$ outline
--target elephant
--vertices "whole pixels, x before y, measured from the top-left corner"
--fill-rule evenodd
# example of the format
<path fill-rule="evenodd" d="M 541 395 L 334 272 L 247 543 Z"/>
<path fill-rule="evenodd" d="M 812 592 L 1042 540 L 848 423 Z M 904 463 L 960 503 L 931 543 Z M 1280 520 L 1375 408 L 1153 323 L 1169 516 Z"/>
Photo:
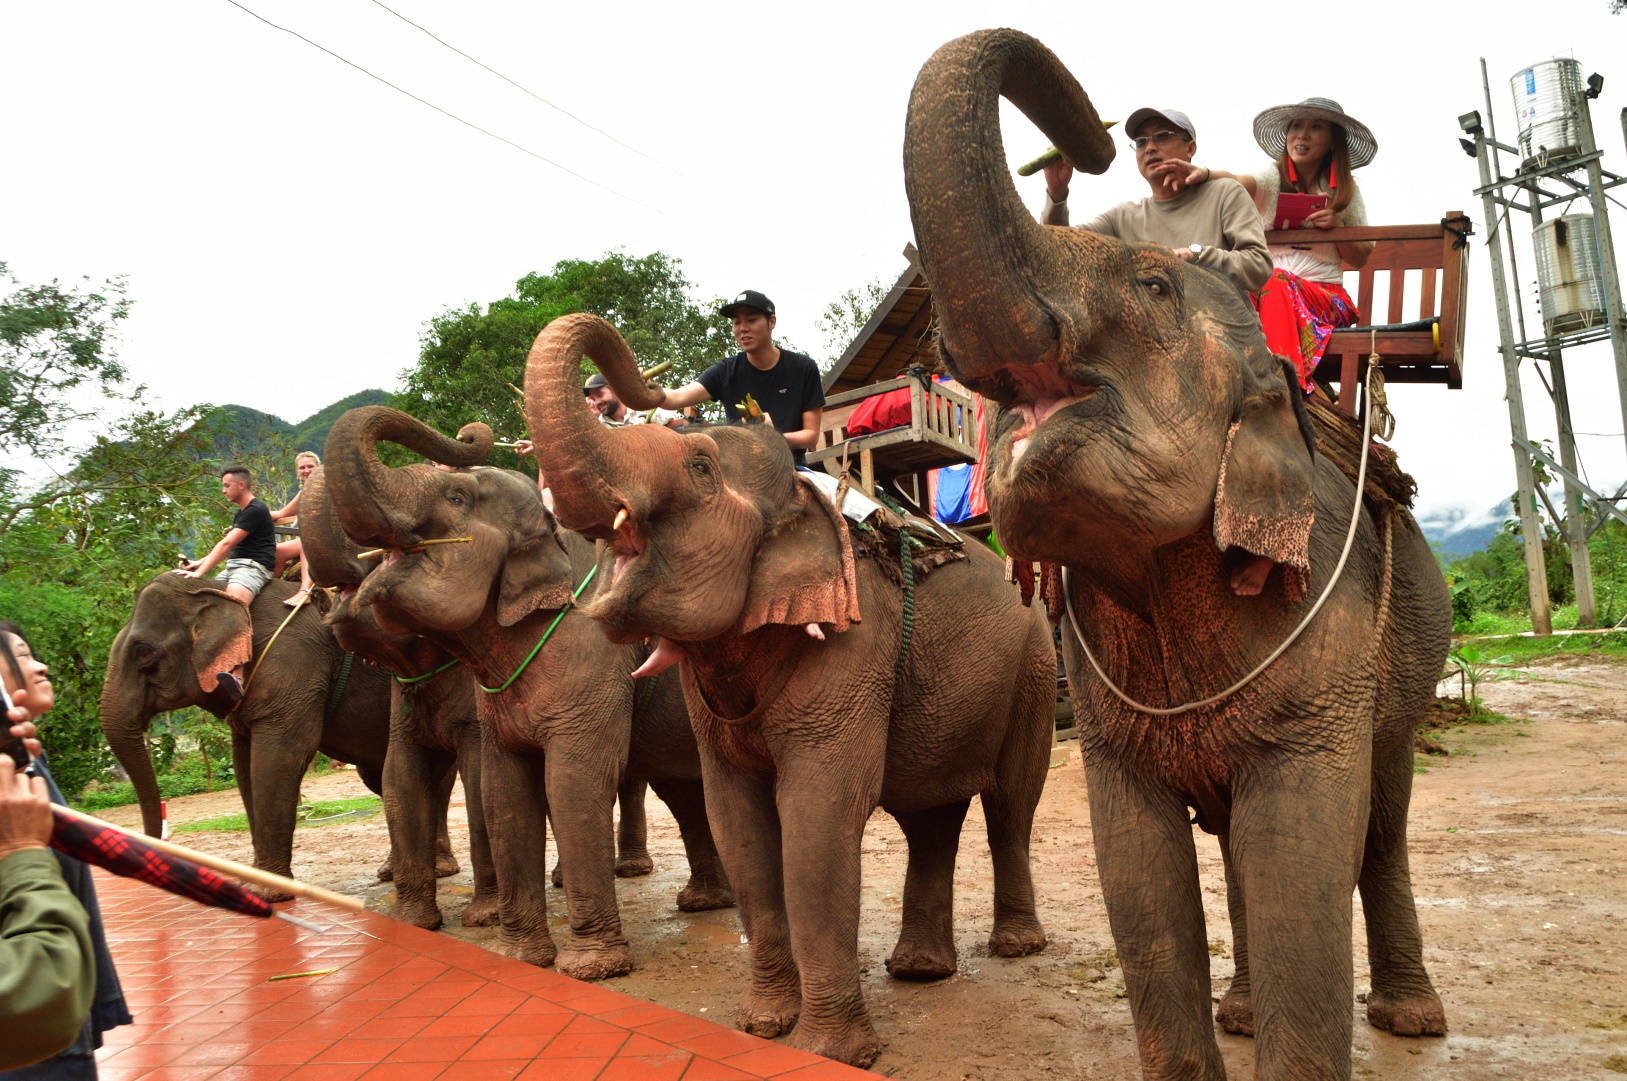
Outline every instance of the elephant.
<path fill-rule="evenodd" d="M 325 455 L 328 498 L 344 531 L 358 542 L 389 549 L 381 565 L 363 580 L 352 603 L 372 608 L 381 627 L 393 632 L 420 634 L 462 661 L 483 688 L 477 704 L 482 724 L 482 802 L 497 871 L 500 915 L 499 952 L 582 979 L 600 979 L 631 972 L 634 957 L 622 931 L 616 900 L 612 807 L 624 780 L 645 781 L 673 811 L 689 858 L 690 878 L 677 897 L 681 910 L 727 907 L 735 902 L 712 840 L 695 741 L 674 679 L 632 679 L 647 650 L 638 645 L 612 645 L 574 606 L 591 601 L 609 574 L 598 568 L 592 544 L 557 527 L 533 480 L 518 472 L 473 467 L 491 452 L 492 435 L 484 425 L 468 425 L 456 441 L 393 409 L 366 407 L 346 412 L 331 429 Z M 569 940 L 558 950 L 549 932 L 544 896 L 549 874 L 543 858 L 544 818 L 552 818 L 570 919 Z M 376 452 L 384 439 L 461 469 L 447 471 L 425 464 L 386 468 Z"/>
<path fill-rule="evenodd" d="M 233 768 L 250 826 L 257 867 L 285 876 L 290 874 L 291 848 L 301 780 L 317 751 L 355 765 L 367 788 L 381 793 L 389 726 L 388 675 L 366 666 L 353 666 L 336 700 L 346 653 L 312 606 L 297 609 L 268 652 L 266 645 L 291 611 L 284 603 L 296 590 L 296 584 L 275 580 L 266 585 L 248 608 L 204 579 L 184 579 L 166 570 L 139 590 L 130 618 L 111 644 L 100 704 L 102 729 L 114 754 L 129 775 L 139 798 L 145 832 L 156 837 L 160 830 L 160 796 L 144 733 L 154 715 L 195 705 L 231 723 Z M 246 695 L 235 710 L 215 677 L 241 662 L 251 670 Z M 263 890 L 268 899 L 289 900 L 280 890 Z"/>
<path fill-rule="evenodd" d="M 454 774 L 460 772 L 464 784 L 475 892 L 461 916 L 462 926 L 489 926 L 498 920 L 496 879 L 481 806 L 479 765 L 481 746 L 474 677 L 448 653 L 418 635 L 391 634 L 379 626 L 370 609 L 354 604 L 355 591 L 371 568 L 344 533 L 328 501 L 324 471 L 319 465 L 304 483 L 301 499 L 301 541 L 313 582 L 338 591 L 325 620 L 343 648 L 390 673 L 390 731 L 383 777 L 385 815 L 391 837 L 396 901 L 390 913 L 396 918 L 433 931 L 444 922 L 436 900 L 435 880 L 444 867 L 438 866 L 437 839 L 445 823 L 443 790 L 449 788 Z"/>
<path fill-rule="evenodd" d="M 752 981 L 737 1010 L 738 1026 L 762 1037 L 789 1032 L 792 1045 L 855 1065 L 869 1065 L 880 1048 L 859 984 L 860 845 L 867 820 L 878 805 L 898 819 L 909 844 L 901 933 L 887 966 L 894 977 L 933 979 L 954 973 L 953 874 L 962 822 L 974 794 L 983 800 L 996 881 L 991 954 L 1020 957 L 1044 947 L 1029 867 L 1030 827 L 1046 776 L 1052 742 L 1055 656 L 1048 627 L 1037 610 L 1025 609 L 994 554 L 976 541 L 913 584 L 913 608 L 874 558 L 858 558 L 851 530 L 827 496 L 797 474 L 786 438 L 763 424 L 679 431 L 651 425 L 608 430 L 583 410 L 579 362 L 589 354 L 622 402 L 648 409 L 661 393 L 644 387 L 630 350 L 612 325 L 593 315 L 568 315 L 545 326 L 528 356 L 525 387 L 526 415 L 560 523 L 606 543 L 609 576 L 590 610 L 612 643 L 662 639 L 645 672 L 677 662 L 701 754 L 708 810 L 749 938 Z"/>
<path fill-rule="evenodd" d="M 1224 277 L 1164 249 L 1036 223 L 1025 210 L 1004 162 L 997 109 L 1002 94 L 1020 108 L 1078 169 L 1099 174 L 1113 158 L 1113 147 L 1081 86 L 1044 44 L 1013 30 L 985 30 L 944 44 L 921 69 L 909 100 L 903 162 L 916 243 L 939 321 L 937 349 L 950 374 L 986 398 L 987 493 L 998 538 L 1014 559 L 1051 565 L 1065 619 L 1064 656 L 1078 709 L 1096 859 L 1147 1078 L 1224 1078 L 1211 1018 L 1209 963 L 1189 811 L 1222 842 L 1238 972 L 1218 1014 L 1229 1031 L 1256 1031 L 1259 1078 L 1349 1078 L 1352 1029 L 1352 891 L 1361 892 L 1372 968 L 1367 1020 L 1398 1035 L 1444 1034 L 1445 1014 L 1424 966 L 1405 848 L 1414 723 L 1431 698 L 1450 642 L 1451 604 L 1425 538 L 1403 507 L 1363 508 L 1351 479 L 1323 453 L 1291 367 L 1270 353 L 1250 301 Z M 1243 677 L 1291 642 L 1252 682 Z M 1263 588 L 1244 571 L 1269 568 Z"/>

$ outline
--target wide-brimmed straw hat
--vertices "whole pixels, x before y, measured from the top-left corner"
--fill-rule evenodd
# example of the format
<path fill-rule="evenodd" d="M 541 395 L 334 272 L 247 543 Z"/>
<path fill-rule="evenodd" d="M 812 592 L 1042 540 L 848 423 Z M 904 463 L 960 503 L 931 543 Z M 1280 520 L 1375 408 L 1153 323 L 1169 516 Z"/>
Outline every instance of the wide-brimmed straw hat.
<path fill-rule="evenodd" d="M 1340 126 L 1345 131 L 1351 168 L 1358 168 L 1371 162 L 1377 153 L 1376 139 L 1367 127 L 1346 113 L 1338 102 L 1328 98 L 1312 97 L 1298 103 L 1268 108 L 1257 115 L 1252 126 L 1256 141 L 1273 160 L 1280 159 L 1286 150 L 1286 131 L 1290 122 L 1297 119 L 1321 119 Z"/>

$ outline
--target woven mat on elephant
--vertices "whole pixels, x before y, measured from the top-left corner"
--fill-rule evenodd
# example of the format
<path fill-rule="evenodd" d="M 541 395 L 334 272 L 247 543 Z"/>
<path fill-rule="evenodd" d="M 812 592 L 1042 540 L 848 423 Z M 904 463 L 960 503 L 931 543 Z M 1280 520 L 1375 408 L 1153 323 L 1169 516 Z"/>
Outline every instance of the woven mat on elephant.
<path fill-rule="evenodd" d="M 1306 403 L 1318 433 L 1317 452 L 1329 458 L 1354 482 L 1360 470 L 1362 423 L 1359 418 L 1349 417 L 1313 394 Z M 1417 493 L 1417 483 L 1411 475 L 1400 469 L 1394 449 L 1375 443 L 1369 456 L 1364 498 L 1376 515 L 1387 504 L 1411 508 Z"/>
<path fill-rule="evenodd" d="M 902 549 L 901 530 L 908 528 L 912 539 L 912 562 L 915 581 L 948 562 L 967 559 L 963 541 L 957 537 L 952 543 L 929 529 L 913 528 L 905 524 L 895 515 L 880 510 L 864 523 L 850 523 L 850 530 L 855 542 L 855 553 L 859 558 L 871 558 L 893 583 L 902 587 L 901 553 Z"/>

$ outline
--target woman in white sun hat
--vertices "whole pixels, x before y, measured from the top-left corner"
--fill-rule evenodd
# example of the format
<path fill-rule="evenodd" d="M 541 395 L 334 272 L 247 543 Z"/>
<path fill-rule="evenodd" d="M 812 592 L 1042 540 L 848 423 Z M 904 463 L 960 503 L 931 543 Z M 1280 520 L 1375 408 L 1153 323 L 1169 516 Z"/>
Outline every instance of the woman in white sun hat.
<path fill-rule="evenodd" d="M 1371 131 L 1330 98 L 1309 98 L 1296 104 L 1276 106 L 1259 113 L 1252 124 L 1256 141 L 1274 161 L 1253 174 L 1235 174 L 1194 166 L 1186 183 L 1202 183 L 1212 178 L 1230 178 L 1240 182 L 1252 197 L 1268 231 L 1278 222 L 1278 197 L 1284 193 L 1326 196 L 1326 205 L 1303 218 L 1302 229 L 1367 226 L 1365 203 L 1352 171 L 1372 161 L 1378 149 Z M 1293 362 L 1302 386 L 1308 393 L 1313 388 L 1312 375 L 1335 328 L 1355 324 L 1358 310 L 1342 285 L 1342 263 L 1359 269 L 1366 261 L 1374 246 L 1369 242 L 1316 242 L 1311 233 L 1303 243 L 1270 245 L 1275 272 L 1255 300 L 1270 349 Z"/>

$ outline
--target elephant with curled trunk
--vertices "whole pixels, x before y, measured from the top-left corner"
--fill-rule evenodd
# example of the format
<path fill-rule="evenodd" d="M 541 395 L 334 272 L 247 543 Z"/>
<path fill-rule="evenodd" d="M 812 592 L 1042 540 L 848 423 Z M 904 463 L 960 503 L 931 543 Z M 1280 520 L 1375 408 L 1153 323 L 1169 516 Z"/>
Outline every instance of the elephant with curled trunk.
<path fill-rule="evenodd" d="M 443 854 L 438 843 L 445 835 L 445 809 L 454 777 L 461 772 L 464 785 L 475 893 L 460 917 L 463 926 L 484 926 L 498 922 L 497 885 L 480 802 L 480 735 L 474 677 L 442 648 L 416 634 L 392 634 L 379 625 L 371 610 L 353 603 L 356 590 L 372 566 L 358 558 L 358 549 L 343 532 L 328 498 L 323 467 L 315 468 L 302 490 L 300 519 L 303 554 L 315 584 L 339 590 L 326 618 L 341 646 L 390 674 L 390 734 L 383 776 L 383 796 L 393 855 L 390 871 L 397 891 L 392 916 L 432 931 L 444 922 L 436 900 L 435 878 L 459 871 L 448 844 Z"/>
<path fill-rule="evenodd" d="M 616 905 L 612 810 L 619 786 L 627 779 L 646 782 L 671 809 L 683 837 L 692 876 L 677 898 L 681 909 L 697 910 L 734 904 L 708 826 L 699 759 L 676 679 L 633 679 L 648 650 L 641 645 L 612 645 L 572 603 L 588 604 L 606 582 L 590 543 L 557 527 L 532 479 L 514 471 L 473 467 L 489 454 L 493 436 L 483 424 L 466 426 L 463 441 L 454 440 L 393 409 L 370 407 L 348 411 L 334 426 L 327 440 L 325 476 L 327 499 L 345 533 L 360 543 L 389 549 L 381 565 L 364 578 L 350 604 L 369 611 L 386 632 L 421 635 L 459 659 L 482 688 L 476 699 L 482 730 L 481 799 L 497 873 L 501 930 L 497 948 L 506 954 L 587 980 L 625 974 L 633 964 Z M 546 922 L 545 817 L 553 822 L 570 917 L 570 939 L 557 951 Z M 389 440 L 459 469 L 444 472 L 428 463 L 389 469 L 377 457 L 378 441 Z"/>
<path fill-rule="evenodd" d="M 361 779 L 373 792 L 380 792 L 388 738 L 389 692 L 383 672 L 353 665 L 336 702 L 332 699 L 342 677 L 346 652 L 309 604 L 294 613 L 268 652 L 267 645 L 291 611 L 284 603 L 297 589 L 291 582 L 270 581 L 248 608 L 204 579 L 185 579 L 165 571 L 139 590 L 130 618 L 111 646 L 101 699 L 101 724 L 111 749 L 131 778 L 140 802 L 145 832 L 156 837 L 160 830 L 160 793 L 144 735 L 153 715 L 197 705 L 231 725 L 233 768 L 251 830 L 256 867 L 288 876 L 301 779 L 318 751 L 356 765 Z M 216 673 L 260 662 L 237 710 L 216 683 Z M 261 891 L 274 900 L 289 899 L 279 891 Z"/>
<path fill-rule="evenodd" d="M 859 558 L 853 532 L 825 494 L 795 472 L 787 440 L 765 424 L 683 433 L 653 425 L 607 430 L 584 409 L 579 384 L 579 360 L 590 354 L 622 402 L 642 410 L 659 395 L 643 386 L 629 349 L 612 325 L 592 315 L 556 319 L 539 335 L 526 365 L 526 414 L 561 522 L 605 542 L 604 583 L 591 611 L 613 643 L 662 638 L 650 670 L 681 661 L 684 692 L 701 750 L 709 813 L 751 943 L 751 984 L 736 1013 L 739 1026 L 764 1037 L 790 1031 L 793 1045 L 847 1062 L 867 1065 L 879 1050 L 858 980 L 860 845 L 867 819 L 878 804 L 898 819 L 909 842 L 902 932 L 887 967 L 895 977 L 938 978 L 954 973 L 953 876 L 961 825 L 973 795 L 982 799 L 995 871 L 995 915 L 989 950 L 1002 957 L 1033 953 L 1046 941 L 1035 911 L 1028 856 L 1031 820 L 1044 784 L 1053 729 L 1054 651 L 1042 616 L 1023 607 L 997 559 L 979 543 L 914 582 L 912 603 L 873 558 Z"/>
<path fill-rule="evenodd" d="M 932 285 L 941 355 L 955 377 L 987 398 L 987 492 L 1000 542 L 1017 558 L 1067 566 L 1064 655 L 1078 700 L 1097 863 L 1148 1078 L 1224 1078 L 1210 1020 L 1209 961 L 1189 813 L 1221 839 L 1239 970 L 1219 1014 L 1228 1030 L 1257 1032 L 1260 1078 L 1349 1078 L 1352 1017 L 1351 894 L 1361 890 L 1371 966 L 1368 1020 L 1399 1035 L 1443 1034 L 1445 1013 L 1426 973 L 1409 877 L 1405 832 L 1412 777 L 1412 725 L 1433 695 L 1451 634 L 1450 602 L 1426 541 L 1406 511 L 1361 509 L 1351 479 L 1321 454 L 1291 369 L 1268 351 L 1251 304 L 1227 279 L 1160 248 L 1037 224 L 1022 206 L 1003 156 L 997 110 L 1002 94 L 1024 111 L 1078 169 L 1103 172 L 1114 150 L 1083 90 L 1048 48 L 1020 32 L 980 31 L 942 46 L 920 72 L 910 99 L 904 149 L 905 180 L 923 268 Z M 1224 693 L 1289 637 L 1326 589 L 1326 604 L 1284 654 L 1253 681 L 1208 706 L 1159 714 Z M 1239 572 L 1265 557 L 1271 570 L 1261 591 Z M 1140 708 L 1125 703 L 1097 673 L 1084 652 Z M 1334 580 L 1355 511 L 1355 536 L 1341 576 Z"/>

